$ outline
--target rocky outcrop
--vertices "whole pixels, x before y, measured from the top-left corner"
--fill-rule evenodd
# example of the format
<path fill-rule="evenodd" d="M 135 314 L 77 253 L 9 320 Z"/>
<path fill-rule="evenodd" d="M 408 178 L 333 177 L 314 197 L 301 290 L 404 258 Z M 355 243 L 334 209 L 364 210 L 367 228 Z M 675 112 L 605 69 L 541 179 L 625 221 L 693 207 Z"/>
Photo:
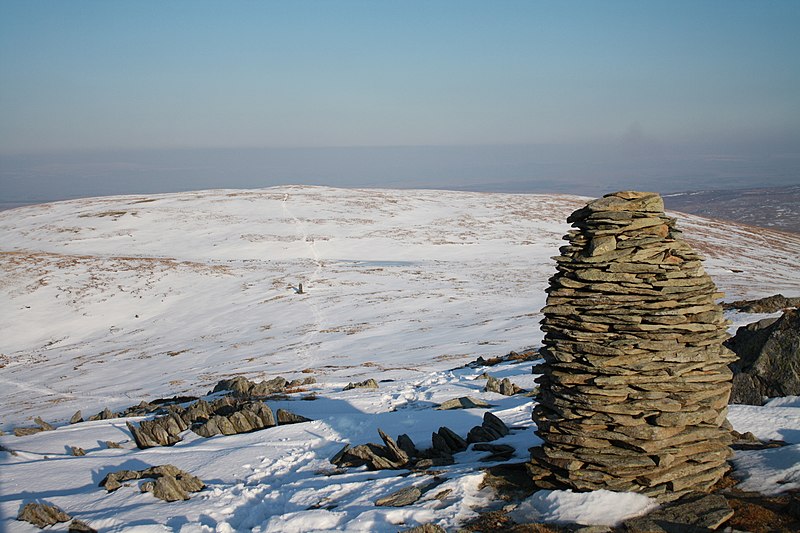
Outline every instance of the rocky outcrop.
<path fill-rule="evenodd" d="M 189 499 L 189 493 L 201 491 L 206 486 L 200 479 L 172 465 L 160 465 L 137 471 L 125 470 L 109 473 L 100 483 L 108 492 L 112 492 L 122 487 L 124 482 L 129 481 L 151 478 L 155 481 L 148 481 L 141 484 L 140 488 L 141 492 L 149 492 L 158 498 L 169 502 Z"/>
<path fill-rule="evenodd" d="M 359 388 L 364 388 L 375 389 L 380 388 L 378 384 L 375 379 L 370 378 L 361 382 L 351 382 L 346 385 L 343 390 L 345 391 L 354 389 Z"/>
<path fill-rule="evenodd" d="M 27 503 L 20 511 L 16 520 L 28 522 L 41 529 L 63 522 L 68 522 L 72 517 L 56 506 L 42 503 Z"/>
<path fill-rule="evenodd" d="M 270 380 L 266 380 L 256 383 L 250 381 L 240 376 L 232 379 L 220 381 L 213 390 L 213 392 L 230 391 L 234 396 L 246 398 L 257 397 L 265 397 L 271 394 L 282 392 L 285 388 L 287 384 L 287 380 L 281 377 L 277 377 Z"/>
<path fill-rule="evenodd" d="M 173 405 L 168 413 L 150 420 L 142 420 L 137 426 L 127 421 L 127 425 L 138 447 L 143 448 L 159 446 L 171 446 L 181 440 L 180 434 L 188 429 L 203 437 L 211 437 L 217 435 L 230 435 L 251 432 L 276 426 L 311 421 L 307 418 L 279 408 L 276 414 L 262 401 L 254 401 L 226 396 L 210 402 L 201 399 L 185 407 Z"/>
<path fill-rule="evenodd" d="M 249 380 L 241 376 L 236 377 L 219 381 L 211 392 L 212 393 L 229 391 L 234 397 L 240 398 L 253 399 L 262 399 L 286 392 L 290 389 L 315 383 L 317 379 L 310 377 L 288 381 L 284 378 L 279 376 L 269 380 L 264 380 L 258 383 Z"/>
<path fill-rule="evenodd" d="M 731 452 L 726 416 L 732 374 L 727 365 L 735 356 L 721 344 L 727 337 L 722 308 L 714 301 L 722 296 L 702 268 L 701 258 L 681 237 L 674 220 L 664 215 L 662 200 L 656 193 L 618 192 L 591 202 L 568 217 L 573 226 L 557 260 L 557 273 L 551 278 L 542 326 L 545 336 L 541 353 L 545 363 L 534 369 L 540 386 L 534 416 L 543 445 L 532 450 L 530 472 L 541 488 L 568 487 L 583 490 L 635 491 L 664 500 L 673 500 L 690 491 L 707 490 L 724 475 Z"/>
<path fill-rule="evenodd" d="M 735 336 L 726 341 L 726 345 L 735 352 L 739 359 L 730 365 L 734 375 L 730 403 L 757 405 L 762 405 L 765 398 L 793 395 L 800 395 L 800 311 L 796 309 L 789 309 L 781 317 L 766 319 L 738 328 Z"/>
<path fill-rule="evenodd" d="M 722 304 L 724 309 L 733 309 L 748 313 L 774 313 L 789 308 L 795 308 L 800 306 L 800 297 L 786 297 L 780 294 L 770 296 L 753 300 L 741 300 Z"/>
<path fill-rule="evenodd" d="M 464 451 L 473 443 L 478 443 L 484 446 L 475 445 L 474 450 L 491 452 L 482 460 L 502 460 L 513 455 L 515 448 L 508 446 L 485 446 L 487 442 L 500 438 L 510 433 L 509 428 L 496 416 L 486 411 L 482 425 L 473 427 L 465 439 L 449 428 L 443 426 L 431 435 L 431 448 L 424 450 L 419 450 L 407 434 L 400 435 L 396 441 L 380 429 L 378 431 L 384 445 L 371 443 L 354 446 L 346 445 L 331 459 L 331 463 L 341 467 L 354 467 L 366 465 L 370 470 L 410 468 L 419 470 L 454 463 L 453 455 Z"/>

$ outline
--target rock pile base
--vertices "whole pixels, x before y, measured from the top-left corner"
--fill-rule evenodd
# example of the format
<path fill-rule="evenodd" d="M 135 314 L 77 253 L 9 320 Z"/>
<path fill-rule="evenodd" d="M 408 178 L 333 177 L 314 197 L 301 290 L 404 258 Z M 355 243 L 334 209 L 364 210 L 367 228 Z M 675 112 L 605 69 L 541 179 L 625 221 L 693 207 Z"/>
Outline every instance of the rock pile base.
<path fill-rule="evenodd" d="M 541 353 L 545 363 L 534 369 L 540 387 L 533 416 L 544 444 L 532 450 L 531 473 L 540 487 L 569 487 L 581 490 L 634 491 L 663 500 L 673 500 L 688 492 L 709 490 L 726 472 L 731 438 L 726 416 L 732 376 L 727 364 L 736 357 L 721 344 L 727 337 L 722 308 L 714 301 L 722 296 L 701 266 L 701 258 L 681 237 L 674 220 L 663 215 L 663 200 L 655 193 L 620 192 L 606 196 L 573 213 L 568 220 L 576 228 L 563 237 L 570 243 L 559 250 L 556 275 L 551 278 L 542 326 L 545 336 Z"/>

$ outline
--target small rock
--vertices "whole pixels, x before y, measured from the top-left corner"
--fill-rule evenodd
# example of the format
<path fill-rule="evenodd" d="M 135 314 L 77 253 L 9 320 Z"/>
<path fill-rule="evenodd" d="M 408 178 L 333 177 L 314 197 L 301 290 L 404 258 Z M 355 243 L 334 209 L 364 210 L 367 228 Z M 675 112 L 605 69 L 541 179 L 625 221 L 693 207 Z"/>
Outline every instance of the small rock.
<path fill-rule="evenodd" d="M 31 435 L 44 431 L 39 427 L 22 427 L 18 428 L 14 428 L 13 431 L 14 435 L 18 437 Z"/>
<path fill-rule="evenodd" d="M 467 441 L 445 426 L 439 428 L 438 433 L 444 440 L 449 448 L 451 450 L 455 453 L 466 450 L 468 445 Z"/>
<path fill-rule="evenodd" d="M 481 458 L 481 461 L 497 461 L 510 459 L 515 453 L 515 448 L 509 445 L 484 443 L 478 443 L 473 446 L 474 451 L 488 451 L 490 454 Z"/>
<path fill-rule="evenodd" d="M 122 448 L 120 444 L 116 442 L 112 441 L 104 441 L 105 445 L 110 449 L 118 449 Z"/>
<path fill-rule="evenodd" d="M 487 408 L 492 406 L 483 400 L 482 400 L 467 396 L 451 399 L 444 402 L 437 407 L 438 410 L 462 409 L 479 408 Z"/>
<path fill-rule="evenodd" d="M 116 418 L 116 416 L 107 406 L 104 410 L 97 414 L 89 417 L 89 421 L 106 420 Z"/>
<path fill-rule="evenodd" d="M 189 499 L 189 495 L 176 478 L 171 476 L 161 476 L 156 479 L 152 491 L 153 496 L 162 500 L 169 502 Z"/>
<path fill-rule="evenodd" d="M 522 389 L 511 382 L 508 378 L 504 378 L 502 381 L 492 376 L 488 376 L 486 385 L 483 391 L 499 393 L 506 396 L 510 396 L 519 393 Z"/>
<path fill-rule="evenodd" d="M 85 456 L 86 454 L 85 450 L 79 447 L 75 446 L 71 446 L 70 449 L 72 455 L 77 457 L 78 456 Z"/>
<path fill-rule="evenodd" d="M 278 409 L 276 413 L 277 421 L 279 425 L 293 424 L 298 423 L 309 422 L 312 420 L 300 415 L 295 414 L 283 409 Z"/>
<path fill-rule="evenodd" d="M 36 417 L 35 419 L 34 417 L 34 422 L 44 431 L 50 431 L 56 429 L 52 425 L 48 423 L 41 418 L 40 417 Z"/>
<path fill-rule="evenodd" d="M 155 497 L 167 501 L 175 501 L 189 499 L 188 493 L 202 490 L 206 486 L 200 479 L 171 465 L 160 465 L 138 471 L 124 470 L 111 473 L 106 476 L 100 484 L 110 492 L 118 489 L 123 481 L 146 478 L 155 478 L 155 481 L 147 481 L 141 484 L 140 488 L 141 492 L 151 492 Z"/>
<path fill-rule="evenodd" d="M 15 456 L 17 456 L 17 453 L 13 450 L 6 447 L 2 445 L 0 445 L 0 452 L 5 452 Z"/>
<path fill-rule="evenodd" d="M 394 462 L 401 464 L 405 464 L 409 462 L 409 457 L 406 453 L 393 439 L 380 429 L 377 430 L 389 453 L 390 458 Z"/>
<path fill-rule="evenodd" d="M 351 382 L 346 386 L 344 387 L 343 391 L 351 390 L 357 388 L 366 388 L 375 389 L 379 388 L 378 382 L 371 378 L 364 381 L 356 383 Z"/>
<path fill-rule="evenodd" d="M 80 410 L 79 410 L 70 418 L 69 422 L 70 424 L 74 424 L 78 423 L 83 422 L 82 414 Z"/>
<path fill-rule="evenodd" d="M 351 447 L 350 444 L 345 444 L 343 448 L 338 451 L 330 460 L 331 464 L 339 465 L 347 452 L 349 451 Z"/>
<path fill-rule="evenodd" d="M 68 531 L 72 533 L 97 533 L 97 530 L 91 527 L 83 521 L 74 518 L 68 527 Z"/>
<path fill-rule="evenodd" d="M 142 478 L 140 471 L 124 470 L 119 470 L 121 471 L 112 472 L 106 475 L 99 484 L 99 486 L 105 487 L 108 492 L 112 492 L 120 488 L 123 482 Z"/>
<path fill-rule="evenodd" d="M 489 430 L 493 430 L 501 436 L 509 435 L 510 431 L 504 422 L 498 417 L 492 413 L 487 411 L 484 415 L 483 420 L 482 426 Z"/>
<path fill-rule="evenodd" d="M 18 515 L 17 520 L 28 522 L 42 529 L 46 527 L 51 526 L 57 523 L 70 521 L 72 517 L 59 508 L 53 505 L 38 503 L 28 503 L 23 508 Z"/>
<path fill-rule="evenodd" d="M 407 434 L 402 434 L 398 437 L 397 442 L 398 446 L 410 457 L 415 457 L 419 456 L 419 452 L 416 447 L 412 440 Z"/>
<path fill-rule="evenodd" d="M 483 426 L 475 426 L 468 431 L 467 440 L 468 443 L 472 443 L 489 442 L 498 438 L 499 436 L 489 431 Z"/>
<path fill-rule="evenodd" d="M 411 487 L 407 487 L 394 492 L 387 496 L 376 500 L 375 505 L 380 506 L 400 507 L 410 505 L 416 502 L 421 496 L 421 490 L 418 488 L 413 486 Z"/>

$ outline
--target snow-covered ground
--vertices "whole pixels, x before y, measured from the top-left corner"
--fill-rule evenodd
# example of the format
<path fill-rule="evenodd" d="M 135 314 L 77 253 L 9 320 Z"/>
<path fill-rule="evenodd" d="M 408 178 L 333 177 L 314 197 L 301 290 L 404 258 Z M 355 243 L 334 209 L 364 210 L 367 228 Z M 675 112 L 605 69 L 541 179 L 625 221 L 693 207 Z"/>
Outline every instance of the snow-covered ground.
<path fill-rule="evenodd" d="M 489 357 L 538 346 L 542 335 L 538 327 L 547 284 L 569 214 L 586 200 L 577 197 L 425 191 L 349 190 L 314 187 L 281 187 L 250 191 L 225 190 L 145 196 L 87 199 L 0 211 L 0 426 L 7 431 L 38 416 L 63 427 L 28 437 L 0 436 L 0 443 L 19 454 L 0 453 L 0 529 L 32 531 L 33 527 L 13 520 L 24 502 L 49 501 L 101 530 L 262 531 L 350 530 L 387 532 L 430 521 L 451 528 L 493 501 L 491 489 L 481 487 L 481 451 L 458 454 L 456 465 L 438 469 L 444 482 L 408 508 L 375 507 L 374 501 L 400 487 L 430 484 L 432 475 L 396 471 L 335 473 L 328 459 L 346 443 L 379 442 L 377 427 L 394 436 L 406 432 L 419 446 L 430 446 L 430 434 L 444 424 L 462 435 L 479 422 L 484 410 L 438 411 L 431 407 L 451 397 L 468 395 L 485 399 L 507 424 L 518 428 L 498 443 L 513 444 L 520 462 L 537 442 L 530 419 L 532 398 L 482 392 L 481 369 L 455 369 L 480 356 Z M 205 439 L 190 433 L 174 448 L 136 450 L 123 419 L 63 425 L 78 408 L 86 417 L 108 407 L 115 411 L 154 398 L 207 393 L 218 380 L 237 375 L 254 379 L 315 377 L 318 383 L 270 406 L 303 414 L 315 421 L 242 435 Z M 800 236 L 681 215 L 678 225 L 707 257 L 706 268 L 728 300 L 800 292 Z M 732 407 L 730 419 L 736 429 L 795 444 L 776 450 L 737 453 L 736 463 L 752 488 L 769 492 L 800 486 L 800 403 L 784 398 L 763 407 Z M 110 470 L 171 463 L 202 478 L 210 487 L 185 502 L 167 504 L 127 486 L 109 495 L 96 484 Z M 534 386 L 530 362 L 491 367 L 488 372 L 527 388 Z M 575 499 L 559 493 L 540 497 L 540 513 L 563 517 Z M 381 381 L 379 389 L 341 391 L 345 384 L 370 378 Z M 595 495 L 589 507 L 604 509 L 615 496 Z M 762 316 L 731 314 L 734 328 Z M 68 446 L 84 447 L 87 456 L 71 457 Z M 106 440 L 124 441 L 123 449 L 104 449 Z M 313 390 L 315 401 L 299 400 Z"/>

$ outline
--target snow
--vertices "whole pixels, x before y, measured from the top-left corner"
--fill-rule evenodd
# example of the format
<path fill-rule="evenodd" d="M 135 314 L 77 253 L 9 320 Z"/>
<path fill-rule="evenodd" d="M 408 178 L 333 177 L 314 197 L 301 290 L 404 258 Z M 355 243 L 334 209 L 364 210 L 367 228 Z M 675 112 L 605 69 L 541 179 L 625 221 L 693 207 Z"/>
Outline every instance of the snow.
<path fill-rule="evenodd" d="M 619 493 L 606 490 L 601 490 L 584 493 L 576 493 L 570 490 L 543 490 L 535 493 L 520 504 L 510 515 L 517 523 L 540 522 L 563 524 L 575 523 L 585 525 L 618 526 L 627 519 L 642 515 L 656 509 L 659 505 L 656 501 L 641 494 L 629 493 Z"/>
<path fill-rule="evenodd" d="M 40 416 L 59 428 L 27 437 L 1 436 L 0 444 L 17 454 L 0 452 L 0 531 L 36 531 L 13 519 L 25 502 L 36 500 L 51 502 L 102 531 L 392 531 L 428 522 L 454 529 L 483 509 L 502 505 L 482 483 L 485 452 L 468 449 L 434 474 L 352 469 L 340 474 L 328 460 L 346 443 L 379 442 L 378 428 L 395 437 L 405 432 L 421 447 L 429 446 L 431 433 L 445 425 L 462 435 L 480 422 L 485 409 L 436 411 L 437 404 L 460 395 L 483 399 L 514 431 L 496 443 L 515 447 L 514 461 L 524 461 L 538 440 L 531 418 L 533 398 L 483 392 L 483 371 L 527 389 L 535 387 L 532 361 L 469 369 L 464 363 L 539 346 L 541 310 L 568 214 L 586 201 L 578 197 L 423 191 L 349 190 L 315 187 L 280 187 L 249 191 L 224 190 L 78 200 L 0 211 L 0 427 L 7 431 Z M 315 377 L 318 382 L 269 405 L 310 417 L 312 422 L 207 440 L 187 431 L 182 442 L 170 448 L 137 449 L 123 419 L 65 425 L 78 408 L 86 418 L 107 406 L 115 411 L 158 397 L 207 394 L 218 380 L 238 375 L 254 379 Z M 706 268 L 729 300 L 800 292 L 800 237 L 681 215 L 678 224 L 708 258 Z M 731 406 L 730 418 L 736 430 L 791 443 L 783 449 L 737 453 L 735 462 L 754 490 L 775 491 L 797 486 L 800 405 L 796 398 L 774 399 L 765 407 Z M 111 470 L 169 463 L 200 477 L 209 487 L 187 501 L 167 504 L 139 491 L 135 483 L 109 494 L 97 484 Z M 615 508 L 645 513 L 641 496 L 621 494 L 574 494 L 546 491 L 524 505 L 559 520 L 607 523 L 623 520 Z M 405 508 L 376 507 L 374 500 L 410 485 L 429 488 L 418 502 Z M 380 388 L 342 391 L 347 382 L 378 379 Z M 69 446 L 84 447 L 86 456 L 71 457 Z M 734 327 L 751 319 L 729 312 Z M 121 442 L 122 449 L 106 449 L 105 441 Z"/>

